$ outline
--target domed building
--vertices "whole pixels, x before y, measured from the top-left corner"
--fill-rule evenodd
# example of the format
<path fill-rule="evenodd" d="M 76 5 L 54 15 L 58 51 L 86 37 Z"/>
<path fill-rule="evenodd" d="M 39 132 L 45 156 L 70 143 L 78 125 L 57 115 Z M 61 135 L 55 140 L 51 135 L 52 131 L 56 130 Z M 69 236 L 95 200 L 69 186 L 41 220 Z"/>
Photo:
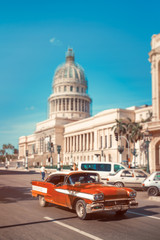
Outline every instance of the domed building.
<path fill-rule="evenodd" d="M 77 120 L 85 118 L 90 116 L 90 106 L 91 100 L 88 95 L 87 92 L 87 81 L 83 70 L 82 67 L 74 62 L 74 53 L 72 49 L 68 49 L 68 50 L 66 54 L 66 63 L 58 67 L 54 75 L 52 89 L 53 87 L 53 94 L 50 96 L 49 101 L 49 118 L 56 118 L 54 117 L 66 118 L 74 120 Z"/>
<path fill-rule="evenodd" d="M 90 117 L 90 112 L 91 98 L 87 95 L 88 86 L 86 77 L 83 69 L 80 65 L 75 63 L 75 58 L 73 50 L 69 48 L 66 54 L 66 62 L 58 67 L 55 72 L 52 86 L 53 92 L 50 96 L 48 100 L 49 106 L 49 114 L 48 119 L 42 122 L 37 123 L 35 133 L 29 136 L 23 136 L 19 138 L 19 158 L 25 158 L 26 152 L 29 156 L 29 160 L 30 164 L 34 163 L 36 166 L 38 162 L 39 163 L 47 160 L 51 165 L 56 159 L 57 153 L 56 149 L 57 145 L 60 145 L 63 152 L 64 138 L 64 125 L 86 118 Z M 52 145 L 52 149 L 47 146 Z"/>
<path fill-rule="evenodd" d="M 91 100 L 87 92 L 88 88 L 84 70 L 79 65 L 75 63 L 73 50 L 69 48 L 66 54 L 66 62 L 58 67 L 55 72 L 52 85 L 53 91 L 48 100 L 49 108 L 49 115 L 47 120 L 37 123 L 35 132 L 29 136 L 23 136 L 19 138 L 19 159 L 23 159 L 26 163 L 28 155 L 28 166 L 45 164 L 48 165 L 57 165 L 57 146 L 61 146 L 61 151 L 60 155 L 61 165 L 67 165 L 84 161 L 101 161 L 120 162 L 127 165 L 142 167 L 150 166 L 150 171 L 160 170 L 160 82 L 160 34 L 152 35 L 151 48 L 149 55 L 149 60 L 151 64 L 152 86 L 152 105 L 132 106 L 125 109 L 114 108 L 103 111 L 94 116 L 90 116 L 90 110 Z M 127 136 L 122 136 L 116 141 L 114 134 L 113 127 L 116 119 L 125 119 L 129 118 L 133 122 L 139 123 L 143 120 L 149 118 L 150 113 L 153 113 L 153 118 L 148 121 L 143 123 L 143 130 L 149 133 L 145 138 L 135 143 L 134 148 L 136 154 L 133 157 L 133 144 L 127 140 Z M 119 147 L 123 147 L 123 152 L 119 153 Z"/>

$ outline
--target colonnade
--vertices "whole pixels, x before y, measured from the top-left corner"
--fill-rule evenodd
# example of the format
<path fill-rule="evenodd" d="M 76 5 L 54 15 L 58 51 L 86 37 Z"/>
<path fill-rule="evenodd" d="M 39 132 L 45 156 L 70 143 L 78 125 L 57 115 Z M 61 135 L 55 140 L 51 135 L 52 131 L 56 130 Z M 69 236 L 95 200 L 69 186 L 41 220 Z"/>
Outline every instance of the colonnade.
<path fill-rule="evenodd" d="M 74 136 L 65 137 L 64 142 L 64 149 L 65 153 L 84 151 L 89 151 L 94 149 L 94 132 L 91 132 L 87 133 L 81 134 Z"/>
<path fill-rule="evenodd" d="M 83 99 L 75 98 L 61 98 L 53 100 L 50 103 L 50 109 L 51 111 L 49 112 L 53 112 L 68 111 L 72 111 L 85 112 L 89 113 L 90 112 L 89 105 L 89 101 Z"/>

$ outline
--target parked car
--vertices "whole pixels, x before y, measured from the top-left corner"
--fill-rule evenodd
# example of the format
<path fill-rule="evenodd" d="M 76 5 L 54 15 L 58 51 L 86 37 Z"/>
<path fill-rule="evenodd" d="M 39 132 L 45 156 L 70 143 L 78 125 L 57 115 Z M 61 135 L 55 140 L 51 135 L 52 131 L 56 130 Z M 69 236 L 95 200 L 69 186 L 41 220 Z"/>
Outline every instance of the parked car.
<path fill-rule="evenodd" d="M 133 189 L 125 188 L 119 188 L 112 186 L 108 186 L 100 182 L 100 177 L 98 173 L 92 172 L 85 172 L 74 171 L 70 172 L 56 172 L 52 174 L 44 181 L 32 181 L 32 197 L 39 197 L 40 206 L 45 207 L 48 203 L 52 203 L 72 209 L 76 210 L 77 216 L 81 219 L 86 219 L 90 213 L 95 213 L 101 211 L 114 211 L 118 214 L 122 215 L 125 214 L 128 209 L 132 208 L 136 208 L 138 204 L 135 199 L 136 193 Z"/>
<path fill-rule="evenodd" d="M 114 174 L 121 169 L 128 169 L 125 166 L 119 163 L 109 162 L 79 162 L 78 166 L 78 170 L 83 171 L 94 171 L 98 173 L 99 173 L 100 176 L 102 180 L 106 180 L 107 176 L 110 175 Z"/>
<path fill-rule="evenodd" d="M 119 171 L 118 171 L 115 175 L 107 177 L 107 183 L 113 185 L 117 186 L 118 187 L 125 187 L 138 188 L 142 188 L 142 183 L 148 176 L 148 174 L 142 170 L 140 169 L 123 169 Z"/>
<path fill-rule="evenodd" d="M 148 191 L 148 195 L 151 196 L 157 196 L 160 192 L 160 171 L 155 171 L 157 172 L 152 173 L 142 184 L 143 189 Z"/>

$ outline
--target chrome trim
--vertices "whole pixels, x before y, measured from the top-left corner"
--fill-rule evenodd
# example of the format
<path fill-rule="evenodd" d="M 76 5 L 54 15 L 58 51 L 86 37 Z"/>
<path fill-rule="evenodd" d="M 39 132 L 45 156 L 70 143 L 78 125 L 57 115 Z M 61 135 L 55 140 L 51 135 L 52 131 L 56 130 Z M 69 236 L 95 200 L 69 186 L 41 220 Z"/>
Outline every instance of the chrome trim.
<path fill-rule="evenodd" d="M 137 208 L 138 204 L 138 202 L 136 201 L 130 201 L 128 205 L 123 205 L 119 204 L 121 205 L 108 206 L 104 206 L 104 203 L 101 202 L 97 203 L 87 204 L 86 207 L 86 211 L 87 213 L 91 213 L 101 211 L 117 211 L 121 210 L 121 211 L 130 209 L 131 208 Z"/>

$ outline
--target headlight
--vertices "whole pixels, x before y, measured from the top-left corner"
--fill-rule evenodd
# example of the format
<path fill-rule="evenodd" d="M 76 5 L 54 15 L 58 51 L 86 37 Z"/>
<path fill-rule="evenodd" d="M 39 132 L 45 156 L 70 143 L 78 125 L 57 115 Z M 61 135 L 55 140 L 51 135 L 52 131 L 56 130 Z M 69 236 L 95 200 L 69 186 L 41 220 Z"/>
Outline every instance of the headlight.
<path fill-rule="evenodd" d="M 102 199 L 104 199 L 104 195 L 101 193 L 99 194 L 95 194 L 94 197 L 94 201 L 104 200 Z"/>
<path fill-rule="evenodd" d="M 134 198 L 136 197 L 137 193 L 133 191 L 129 193 L 129 197 Z"/>

